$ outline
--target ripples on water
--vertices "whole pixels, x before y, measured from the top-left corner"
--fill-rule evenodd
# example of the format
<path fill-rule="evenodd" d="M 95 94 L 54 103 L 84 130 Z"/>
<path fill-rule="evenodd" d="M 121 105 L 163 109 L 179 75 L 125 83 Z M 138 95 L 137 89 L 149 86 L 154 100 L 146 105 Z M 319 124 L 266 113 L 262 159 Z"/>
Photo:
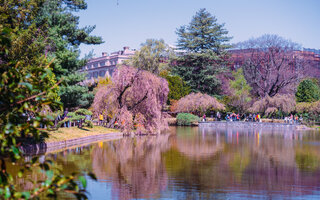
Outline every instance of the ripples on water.
<path fill-rule="evenodd" d="M 97 174 L 98 182 L 89 181 L 88 186 L 91 199 L 257 199 L 320 199 L 320 141 L 319 132 L 300 132 L 270 129 L 266 130 L 244 129 L 225 129 L 178 127 L 171 127 L 170 131 L 159 136 L 141 137 L 132 138 L 128 137 L 116 141 L 102 142 L 83 147 L 45 156 L 54 160 L 56 166 L 68 174 L 73 171 L 90 170 Z"/>

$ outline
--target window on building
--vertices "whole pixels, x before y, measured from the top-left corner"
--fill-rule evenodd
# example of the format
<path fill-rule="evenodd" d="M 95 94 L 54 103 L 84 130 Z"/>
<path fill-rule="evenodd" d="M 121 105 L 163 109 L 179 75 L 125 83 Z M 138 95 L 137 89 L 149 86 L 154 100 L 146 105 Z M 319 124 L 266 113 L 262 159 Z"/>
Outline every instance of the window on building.
<path fill-rule="evenodd" d="M 105 70 L 101 70 L 100 72 L 99 70 L 99 75 L 100 77 L 104 77 L 105 75 Z"/>
<path fill-rule="evenodd" d="M 111 77 L 114 71 L 114 69 L 109 69 L 109 74 Z"/>

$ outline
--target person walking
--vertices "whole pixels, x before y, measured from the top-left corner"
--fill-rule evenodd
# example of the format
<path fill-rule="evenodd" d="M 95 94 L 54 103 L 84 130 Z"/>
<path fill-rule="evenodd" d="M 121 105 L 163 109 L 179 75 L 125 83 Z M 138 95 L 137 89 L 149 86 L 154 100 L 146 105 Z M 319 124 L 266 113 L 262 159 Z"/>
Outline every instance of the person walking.
<path fill-rule="evenodd" d="M 229 114 L 227 114 L 225 118 L 227 122 L 228 121 L 230 120 Z"/>
<path fill-rule="evenodd" d="M 216 113 L 216 120 L 219 121 L 220 121 L 219 118 L 220 118 L 219 115 L 220 114 L 219 111 Z"/>
<path fill-rule="evenodd" d="M 203 121 L 206 121 L 206 115 L 204 113 L 203 117 Z"/>
<path fill-rule="evenodd" d="M 67 117 L 68 113 L 68 108 L 66 108 L 64 112 L 62 120 L 67 119 L 68 119 L 68 115 Z M 69 128 L 70 126 L 70 121 L 66 121 L 65 123 L 65 127 Z"/>

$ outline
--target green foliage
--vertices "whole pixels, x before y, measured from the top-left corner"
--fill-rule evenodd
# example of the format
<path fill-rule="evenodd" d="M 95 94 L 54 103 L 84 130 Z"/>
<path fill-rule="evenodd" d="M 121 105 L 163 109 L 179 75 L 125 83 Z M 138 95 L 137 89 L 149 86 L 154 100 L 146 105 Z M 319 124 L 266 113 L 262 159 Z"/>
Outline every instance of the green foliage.
<path fill-rule="evenodd" d="M 56 75 L 58 80 L 63 80 L 63 83 L 59 91 L 60 96 L 65 108 L 73 109 L 79 107 L 89 108 L 94 98 L 93 92 L 89 90 L 88 86 L 79 84 L 85 79 L 85 76 L 75 72 L 83 67 L 87 63 L 86 59 L 79 59 L 80 52 L 78 47 L 82 44 L 98 44 L 102 43 L 101 37 L 93 36 L 90 35 L 96 26 L 87 26 L 83 28 L 79 28 L 79 17 L 74 15 L 73 13 L 87 8 L 87 5 L 84 0 L 76 0 L 72 1 L 66 0 L 47 0 L 41 7 L 36 18 L 37 26 L 40 26 L 46 22 L 48 29 L 48 35 L 47 40 L 49 44 L 46 49 L 49 58 L 54 58 L 53 67 L 54 65 L 53 71 Z"/>
<path fill-rule="evenodd" d="M 86 119 L 86 115 L 92 115 L 92 112 L 86 109 L 79 109 L 74 112 L 68 112 L 67 117 L 59 122 L 58 125 L 58 127 L 61 127 L 64 123 L 69 121 L 70 122 L 76 122 L 80 124 L 80 126 L 84 126 L 83 125 L 91 128 L 93 127 L 93 123 L 89 120 L 84 120 Z"/>
<path fill-rule="evenodd" d="M 195 122 L 198 122 L 199 121 L 199 117 L 189 113 L 179 113 L 176 118 L 177 120 L 177 124 L 180 125 L 184 125 L 188 126 Z"/>
<path fill-rule="evenodd" d="M 313 102 L 303 102 L 297 103 L 295 110 L 297 113 L 302 114 L 303 118 L 303 122 L 308 125 L 313 125 L 320 122 L 320 99 L 319 101 Z"/>
<path fill-rule="evenodd" d="M 61 108 L 58 95 L 58 85 L 54 71 L 53 64 L 49 62 L 50 58 L 43 55 L 47 47 L 50 46 L 48 42 L 48 25 L 45 20 L 41 25 L 35 23 L 35 19 L 44 1 L 38 0 L 21 0 L 17 1 L 2 1 L 0 5 L 1 14 L 0 17 L 0 126 L 0 157 L 1 161 L 0 172 L 0 199 L 35 199 L 40 197 L 57 198 L 57 193 L 66 192 L 74 195 L 79 199 L 86 199 L 85 188 L 78 185 L 78 174 L 73 174 L 69 176 L 64 176 L 61 172 L 57 172 L 51 169 L 51 161 L 47 160 L 43 162 L 39 163 L 36 156 L 29 162 L 25 162 L 21 157 L 21 153 L 18 147 L 23 143 L 30 141 L 39 142 L 43 140 L 47 135 L 46 131 L 40 130 L 40 124 L 49 126 L 52 125 L 53 117 L 46 114 L 48 110 L 55 111 Z M 41 179 L 37 182 L 30 180 L 25 180 L 25 184 L 35 187 L 24 191 L 18 191 L 18 188 L 12 176 L 7 170 L 7 162 L 11 162 L 15 165 L 19 164 L 22 166 L 17 176 L 21 177 L 26 173 L 31 173 L 36 169 L 41 169 Z"/>
<path fill-rule="evenodd" d="M 179 49 L 184 51 L 183 55 L 178 57 L 173 63 L 173 72 L 183 78 L 183 79 L 191 88 L 191 92 L 200 92 L 212 95 L 221 94 L 221 82 L 218 76 L 220 73 L 226 71 L 226 62 L 228 55 L 226 49 L 230 47 L 230 46 L 224 43 L 230 40 L 230 38 L 226 36 L 228 32 L 223 27 L 224 25 L 217 24 L 217 19 L 204 9 L 200 9 L 193 18 L 188 26 L 183 26 L 177 29 L 178 41 L 178 45 Z"/>
<path fill-rule="evenodd" d="M 232 72 L 232 74 L 234 78 L 234 80 L 231 80 L 230 83 L 230 87 L 235 90 L 235 95 L 240 96 L 246 94 L 244 95 L 249 95 L 252 89 L 247 82 L 244 76 L 242 68 L 241 68 L 236 71 L 237 72 Z"/>
<path fill-rule="evenodd" d="M 64 76 L 65 80 L 64 85 L 61 86 L 59 91 L 60 99 L 61 97 L 61 102 L 63 102 L 65 108 L 74 108 L 72 109 L 79 107 L 87 108 L 92 104 L 94 97 L 93 91 L 89 91 L 89 87 L 84 85 L 80 85 L 79 83 L 85 79 L 85 74 L 77 73 L 73 73 L 75 74 L 71 74 L 68 76 Z"/>
<path fill-rule="evenodd" d="M 176 75 L 171 75 L 166 71 L 162 71 L 164 72 L 160 73 L 160 76 L 164 78 L 168 81 L 169 87 L 168 102 L 169 104 L 171 100 L 178 100 L 183 97 L 189 94 L 191 90 L 190 91 L 190 87 L 186 85 L 182 78 Z"/>
<path fill-rule="evenodd" d="M 191 89 L 191 92 L 197 92 L 206 93 L 212 95 L 216 95 L 221 93 L 221 81 L 217 76 L 226 70 L 222 65 L 216 65 L 215 63 L 219 58 L 212 52 L 207 53 L 190 53 L 181 57 L 178 57 L 176 61 L 177 64 L 173 66 L 172 72 L 180 76 Z"/>
<path fill-rule="evenodd" d="M 86 126 L 90 128 L 93 128 L 93 122 L 89 120 L 85 120 L 85 124 L 84 122 L 85 126 Z"/>
<path fill-rule="evenodd" d="M 295 160 L 299 169 L 303 171 L 315 171 L 318 167 L 319 159 L 319 155 L 318 157 L 317 153 L 311 151 L 311 150 L 307 148 L 303 148 L 301 149 L 297 149 L 296 152 Z"/>
<path fill-rule="evenodd" d="M 204 9 L 200 9 L 192 19 L 188 26 L 181 26 L 176 32 L 178 36 L 178 47 L 189 52 L 202 53 L 206 52 L 209 50 L 213 51 L 218 54 L 222 53 L 225 49 L 230 48 L 230 45 L 224 44 L 232 38 L 226 36 L 229 32 L 224 28 L 224 24 L 218 24 L 217 19 Z"/>
<path fill-rule="evenodd" d="M 248 108 L 249 104 L 250 100 L 251 102 L 250 92 L 252 89 L 245 79 L 242 68 L 241 68 L 236 71 L 237 72 L 232 72 L 233 78 L 235 79 L 230 81 L 230 88 L 233 89 L 233 94 L 230 98 L 228 105 L 234 109 L 231 110 L 236 111 L 242 113 Z"/>
<path fill-rule="evenodd" d="M 86 109 L 79 109 L 75 111 L 75 114 L 80 115 L 85 115 L 83 116 L 87 115 L 90 115 L 90 117 L 93 113 L 90 111 Z"/>
<path fill-rule="evenodd" d="M 173 55 L 173 52 L 171 48 L 166 44 L 165 43 L 163 39 L 158 40 L 154 39 L 147 39 L 146 42 L 141 44 L 141 46 L 140 50 L 136 52 L 134 56 L 132 56 L 132 59 L 127 61 L 126 64 L 131 65 L 137 68 L 144 70 L 149 71 L 152 73 L 159 75 L 160 72 L 168 69 L 168 63 Z"/>
<path fill-rule="evenodd" d="M 314 81 L 310 79 L 306 79 L 302 81 L 301 81 L 297 88 L 296 97 L 297 102 L 314 102 L 320 99 L 320 88 L 318 84 Z"/>
<path fill-rule="evenodd" d="M 237 178 L 241 178 L 243 174 L 244 171 L 246 170 L 250 163 L 250 155 L 249 151 L 246 151 L 242 153 L 238 152 L 236 152 L 229 162 L 230 169 L 232 170 Z"/>

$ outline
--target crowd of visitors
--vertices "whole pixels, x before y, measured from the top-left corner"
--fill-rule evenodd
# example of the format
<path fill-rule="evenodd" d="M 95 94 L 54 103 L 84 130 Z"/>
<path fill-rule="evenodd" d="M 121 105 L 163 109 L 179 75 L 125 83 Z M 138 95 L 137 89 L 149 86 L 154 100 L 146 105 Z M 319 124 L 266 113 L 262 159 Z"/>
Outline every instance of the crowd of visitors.
<path fill-rule="evenodd" d="M 303 120 L 302 116 L 299 117 L 298 115 L 292 115 L 291 113 L 291 115 L 284 118 L 285 123 L 292 124 L 296 124 L 302 122 Z"/>
<path fill-rule="evenodd" d="M 261 122 L 261 116 L 259 113 L 247 114 L 240 115 L 239 113 L 234 113 L 234 112 L 232 113 L 227 113 L 224 119 L 229 122 L 236 121 L 255 122 Z M 300 116 L 291 114 L 288 116 L 281 119 L 283 119 L 285 123 L 292 124 L 296 124 L 301 123 L 303 119 L 302 116 Z M 222 114 L 218 111 L 214 120 L 217 121 L 221 121 L 222 117 Z M 207 121 L 205 113 L 202 118 L 202 121 Z M 211 114 L 211 118 L 213 118 L 213 114 Z"/>

